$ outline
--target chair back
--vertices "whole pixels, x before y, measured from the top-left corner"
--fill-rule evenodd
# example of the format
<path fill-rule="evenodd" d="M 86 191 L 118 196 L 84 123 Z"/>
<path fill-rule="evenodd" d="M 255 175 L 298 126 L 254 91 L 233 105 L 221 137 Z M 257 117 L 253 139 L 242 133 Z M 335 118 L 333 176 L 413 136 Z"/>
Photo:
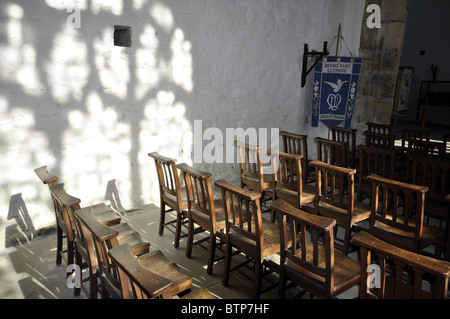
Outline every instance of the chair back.
<path fill-rule="evenodd" d="M 429 141 L 430 139 L 430 131 L 425 129 L 409 128 L 403 128 L 402 130 L 402 134 L 401 149 L 404 154 L 406 154 L 408 149 L 408 146 L 410 142 L 416 140 L 420 140 Z"/>
<path fill-rule="evenodd" d="M 367 178 L 372 184 L 372 212 L 370 222 L 370 233 L 375 236 L 390 243 L 415 252 L 419 251 L 423 228 L 425 195 L 429 187 L 400 182 L 376 175 L 371 175 Z"/>
<path fill-rule="evenodd" d="M 420 157 L 410 157 L 409 160 L 412 165 L 411 183 L 414 184 L 427 186 L 429 190 L 426 196 L 427 200 L 436 200 L 444 202 L 445 198 L 450 192 L 450 164 L 449 162 Z"/>
<path fill-rule="evenodd" d="M 165 157 L 156 152 L 152 152 L 147 155 L 154 159 L 158 177 L 160 193 L 161 201 L 165 203 L 173 209 L 181 211 L 182 200 L 181 187 L 180 181 L 178 173 L 176 166 L 176 159 Z"/>
<path fill-rule="evenodd" d="M 274 180 L 274 198 L 281 198 L 283 199 L 295 207 L 301 208 L 302 206 L 303 178 L 301 162 L 302 156 L 281 152 L 279 152 L 275 167 Z"/>
<path fill-rule="evenodd" d="M 366 131 L 362 133 L 365 135 L 365 145 L 369 147 L 385 149 L 394 150 L 395 142 L 395 135 L 390 134 L 374 133 L 376 132 Z"/>
<path fill-rule="evenodd" d="M 448 291 L 448 284 L 450 273 L 450 263 L 414 253 L 390 244 L 362 231 L 355 235 L 352 240 L 354 244 L 360 246 L 361 271 L 359 297 L 362 299 L 392 299 L 409 298 L 420 299 L 428 296 L 435 298 L 446 299 Z M 424 293 L 423 280 L 428 281 L 434 288 Z M 411 273 L 405 283 L 405 270 Z M 389 270 L 388 265 L 394 265 Z"/>
<path fill-rule="evenodd" d="M 391 135 L 392 133 L 392 126 L 389 124 L 378 123 L 372 122 L 368 122 L 366 123 L 367 127 L 367 130 L 370 132 L 387 135 Z"/>
<path fill-rule="evenodd" d="M 329 217 L 336 218 L 336 214 L 334 212 L 336 207 L 347 213 L 345 214 L 341 214 L 342 216 L 338 223 L 343 224 L 350 224 L 350 223 L 354 209 L 354 182 L 356 170 L 337 166 L 318 161 L 312 161 L 311 165 L 315 167 L 316 177 L 316 191 L 315 208 L 316 212 Z"/>
<path fill-rule="evenodd" d="M 261 150 L 260 146 L 253 145 L 236 140 L 234 143 L 237 149 L 238 153 L 240 169 L 240 186 L 243 188 L 247 188 L 262 193 L 264 190 L 263 181 L 264 183 L 263 170 L 262 159 L 261 154 Z"/>
<path fill-rule="evenodd" d="M 361 202 L 363 196 L 371 197 L 371 183 L 367 181 L 367 176 L 374 174 L 385 177 L 390 179 L 394 179 L 396 154 L 393 150 L 383 149 L 370 147 L 362 145 L 358 145 L 359 159 L 358 182 L 358 198 Z"/>
<path fill-rule="evenodd" d="M 347 162 L 348 144 L 344 142 L 335 141 L 318 137 L 313 140 L 317 145 L 317 160 L 332 165 L 343 167 L 347 167 Z"/>
<path fill-rule="evenodd" d="M 119 246 L 118 239 L 119 231 L 100 223 L 95 217 L 91 209 L 85 208 L 75 212 L 75 215 L 80 224 L 80 228 L 85 238 L 92 238 L 94 244 L 100 271 L 101 271 L 102 289 L 103 287 L 102 296 L 108 295 L 114 299 L 122 298 L 121 293 L 121 286 L 120 279 L 118 275 L 118 271 L 114 264 L 112 264 L 108 251 L 113 248 Z"/>
<path fill-rule="evenodd" d="M 190 212 L 194 211 L 198 214 L 204 215 L 211 230 L 215 231 L 216 219 L 214 197 L 212 189 L 211 180 L 212 175 L 211 173 L 198 170 L 184 163 L 177 165 L 177 167 L 181 172 L 185 181 L 189 213 Z"/>
<path fill-rule="evenodd" d="M 292 133 L 284 131 L 279 133 L 282 139 L 283 148 L 283 152 L 291 154 L 302 155 L 301 162 L 303 174 L 304 182 L 306 184 L 307 178 L 308 154 L 307 135 L 297 134 Z"/>
<path fill-rule="evenodd" d="M 75 238 L 82 241 L 81 234 L 75 219 L 74 212 L 80 208 L 80 204 L 81 200 L 66 193 L 64 189 L 64 185 L 65 184 L 61 183 L 56 185 L 50 185 L 50 191 L 53 201 L 55 204 L 55 211 L 59 217 L 59 218 L 63 220 L 66 226 L 67 234 L 69 241 L 73 242 Z"/>
<path fill-rule="evenodd" d="M 310 291 L 315 295 L 322 297 L 329 297 L 333 294 L 334 288 L 334 243 L 333 228 L 336 224 L 336 220 L 329 218 L 310 214 L 295 208 L 281 199 L 277 199 L 270 205 L 279 217 L 281 251 L 280 249 L 280 265 L 284 268 L 282 271 L 293 271 L 283 266 L 290 263 L 300 270 L 295 271 L 293 275 L 301 282 L 303 287 Z M 287 238 L 291 238 L 298 245 L 287 245 Z"/>
<path fill-rule="evenodd" d="M 357 129 L 346 128 L 334 126 L 330 126 L 329 130 L 331 134 L 331 140 L 347 143 L 348 147 L 347 148 L 348 153 L 347 156 L 348 161 L 351 168 L 355 168 L 356 162 L 356 135 Z"/>
<path fill-rule="evenodd" d="M 418 140 L 412 140 L 408 145 L 408 149 L 407 153 L 407 157 L 416 156 L 438 160 L 444 160 L 446 152 L 445 145 L 441 142 L 430 141 Z"/>
<path fill-rule="evenodd" d="M 227 181 L 222 179 L 215 182 L 215 185 L 221 189 L 224 203 L 226 224 L 226 233 L 230 235 L 234 233 L 238 236 L 232 236 L 232 244 L 241 249 L 254 260 L 261 261 L 263 257 L 264 241 L 260 201 L 261 193 L 244 189 L 236 186 Z"/>

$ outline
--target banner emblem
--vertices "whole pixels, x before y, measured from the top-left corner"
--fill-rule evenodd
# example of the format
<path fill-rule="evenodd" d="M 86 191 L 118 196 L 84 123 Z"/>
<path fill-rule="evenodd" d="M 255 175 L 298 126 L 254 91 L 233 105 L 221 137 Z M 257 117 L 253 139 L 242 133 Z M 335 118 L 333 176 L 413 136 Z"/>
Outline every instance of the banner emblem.
<path fill-rule="evenodd" d="M 326 126 L 336 126 L 343 122 L 345 127 L 350 127 L 354 108 L 361 69 L 362 58 L 342 57 L 332 57 L 328 56 L 318 63 L 315 68 L 313 87 L 313 101 L 312 126 L 318 126 L 318 120 L 322 121 Z"/>

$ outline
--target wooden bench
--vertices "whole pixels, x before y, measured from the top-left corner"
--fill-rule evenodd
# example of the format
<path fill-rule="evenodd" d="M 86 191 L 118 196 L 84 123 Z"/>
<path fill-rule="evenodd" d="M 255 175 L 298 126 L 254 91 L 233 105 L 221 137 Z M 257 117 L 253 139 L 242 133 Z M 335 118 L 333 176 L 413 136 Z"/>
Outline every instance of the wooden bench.
<path fill-rule="evenodd" d="M 136 257 L 131 251 L 129 244 L 122 244 L 108 251 L 113 265 L 118 272 L 118 276 L 120 283 L 120 290 L 121 298 L 126 299 L 172 299 L 173 281 L 166 278 L 155 273 L 150 269 L 143 266 L 139 259 L 144 257 Z M 206 288 L 198 288 L 182 296 L 182 299 L 216 299 Z"/>
<path fill-rule="evenodd" d="M 132 231 L 122 235 L 121 231 L 104 225 L 98 222 L 90 210 L 82 210 L 84 209 L 75 212 L 77 219 L 80 223 L 86 238 L 89 234 L 93 239 L 101 270 L 102 288 L 102 298 L 122 298 L 120 278 L 111 261 L 109 253 L 110 250 L 123 244 L 128 244 L 132 255 L 136 256 L 137 260 L 141 265 L 157 275 L 165 278 L 173 283 L 170 290 L 171 296 L 182 295 L 190 291 L 192 284 L 193 278 L 185 273 L 179 266 L 167 259 L 160 250 L 150 251 L 150 243 L 142 239 L 139 233 Z"/>

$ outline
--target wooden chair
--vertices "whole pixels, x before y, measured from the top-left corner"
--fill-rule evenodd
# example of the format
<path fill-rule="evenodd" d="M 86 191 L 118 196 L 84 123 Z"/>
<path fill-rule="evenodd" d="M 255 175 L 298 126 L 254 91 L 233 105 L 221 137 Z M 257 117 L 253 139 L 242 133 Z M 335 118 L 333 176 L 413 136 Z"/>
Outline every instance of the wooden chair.
<path fill-rule="evenodd" d="M 228 285 L 230 275 L 234 276 L 250 287 L 253 286 L 255 298 L 259 298 L 262 291 L 263 266 L 268 266 L 273 272 L 278 270 L 278 266 L 269 260 L 269 256 L 276 254 L 280 251 L 279 230 L 277 225 L 262 218 L 261 212 L 260 201 L 261 193 L 247 190 L 234 185 L 224 180 L 215 181 L 215 185 L 221 188 L 225 209 L 226 220 L 228 221 L 226 225 L 226 251 L 223 281 L 224 286 Z M 231 270 L 232 252 L 233 247 L 248 257 L 247 261 L 254 261 L 254 267 L 255 279 L 250 283 L 234 271 L 237 267 Z"/>
<path fill-rule="evenodd" d="M 347 143 L 343 142 L 335 141 L 318 137 L 313 140 L 317 145 L 317 160 L 332 165 L 343 167 L 348 167 L 347 156 L 348 151 L 348 147 Z"/>
<path fill-rule="evenodd" d="M 276 158 L 277 158 L 274 176 L 274 199 L 281 198 L 295 207 L 299 209 L 309 209 L 312 213 L 312 209 L 303 206 L 314 202 L 316 194 L 315 186 L 308 184 L 304 184 L 303 173 L 301 162 L 301 155 L 290 154 L 282 152 L 278 152 Z"/>
<path fill-rule="evenodd" d="M 445 160 L 445 154 L 446 150 L 443 143 L 434 141 L 412 140 L 408 146 L 407 157 L 416 156 L 424 157 L 425 158 L 429 158 L 442 161 Z"/>
<path fill-rule="evenodd" d="M 331 140 L 347 143 L 348 147 L 347 148 L 348 153 L 347 158 L 350 168 L 356 168 L 357 163 L 358 163 L 357 159 L 356 144 L 356 137 L 357 129 L 346 128 L 334 126 L 329 127 L 329 131 L 331 134 Z"/>
<path fill-rule="evenodd" d="M 369 147 L 376 148 L 386 149 L 390 150 L 394 150 L 395 142 L 395 138 L 396 136 L 392 134 L 385 134 L 377 133 L 369 131 L 364 131 L 363 134 L 365 137 L 365 145 Z"/>
<path fill-rule="evenodd" d="M 56 219 L 57 237 L 56 264 L 60 265 L 62 260 L 67 264 L 65 265 L 73 264 L 73 260 L 75 255 L 72 232 L 72 229 L 63 213 L 63 209 L 59 207 L 52 193 L 50 191 L 50 197 L 51 197 Z M 49 173 L 46 166 L 42 166 L 35 169 L 35 173 L 44 184 L 48 185 L 49 191 L 51 186 L 59 184 L 59 180 L 58 176 Z M 104 215 L 103 213 L 111 209 L 103 204 L 95 207 L 94 214 L 99 214 L 99 218 L 102 218 L 104 222 L 108 222 L 109 218 L 111 223 L 115 223 L 117 216 L 116 214 L 109 214 Z M 66 246 L 64 249 L 64 239 L 66 239 Z"/>
<path fill-rule="evenodd" d="M 295 208 L 281 199 L 277 199 L 270 206 L 281 216 L 279 221 L 281 249 L 280 254 L 280 263 L 279 298 L 285 298 L 286 282 L 289 281 L 320 298 L 331 298 L 358 284 L 360 276 L 359 263 L 355 260 L 334 249 L 334 238 L 333 229 L 336 224 L 335 219 L 310 214 Z M 298 245 L 289 245 L 288 237 L 294 242 L 299 241 Z"/>
<path fill-rule="evenodd" d="M 372 184 L 367 180 L 367 176 L 374 174 L 388 178 L 393 179 L 395 174 L 396 155 L 394 151 L 386 149 L 382 149 L 364 146 L 365 145 L 358 145 L 359 159 L 359 169 L 357 173 L 358 177 L 358 200 L 362 202 L 364 198 L 371 198 L 372 192 Z"/>
<path fill-rule="evenodd" d="M 120 283 L 120 290 L 121 298 L 126 299 L 169 299 L 173 298 L 172 293 L 173 282 L 166 278 L 155 273 L 150 269 L 143 266 L 138 259 L 143 257 L 136 257 L 131 251 L 129 244 L 123 244 L 111 249 L 108 253 L 112 263 L 113 267 L 117 270 Z M 206 288 L 200 288 L 192 291 L 187 294 L 182 296 L 182 299 L 216 299 Z"/>
<path fill-rule="evenodd" d="M 379 123 L 373 122 L 368 122 L 366 123 L 367 127 L 367 130 L 370 132 L 387 135 L 391 135 L 392 133 L 392 125 L 390 124 Z"/>
<path fill-rule="evenodd" d="M 75 212 L 76 217 L 85 238 L 91 237 L 95 245 L 95 250 L 101 272 L 102 294 L 103 299 L 114 298 L 122 298 L 121 284 L 118 270 L 115 268 L 110 256 L 109 251 L 123 244 L 128 244 L 130 248 L 131 253 L 142 267 L 149 269 L 153 273 L 168 280 L 173 283 L 170 288 L 170 292 L 165 292 L 162 297 L 173 296 L 188 293 L 191 288 L 193 278 L 185 273 L 179 266 L 167 259 L 160 250 L 150 251 L 150 244 L 142 239 L 141 235 L 137 232 L 133 231 L 124 232 L 123 229 L 115 229 L 98 222 L 91 210 L 86 209 L 82 209 Z"/>
<path fill-rule="evenodd" d="M 282 131 L 279 133 L 282 139 L 283 149 L 284 152 L 289 154 L 302 155 L 301 162 L 302 170 L 303 174 L 304 184 L 308 182 L 307 178 L 310 171 L 308 155 L 307 135 L 291 133 L 286 131 Z"/>
<path fill-rule="evenodd" d="M 273 197 L 273 174 L 269 173 L 264 173 L 264 169 L 262 159 L 260 146 L 253 145 L 236 140 L 235 139 L 234 143 L 238 151 L 240 170 L 240 187 L 259 192 L 262 194 L 261 200 L 272 199 Z M 273 163 L 269 163 L 272 169 Z"/>
<path fill-rule="evenodd" d="M 411 141 L 419 140 L 428 141 L 430 140 L 430 131 L 425 129 L 411 128 L 403 128 L 402 130 L 401 151 L 401 152 L 405 157 L 407 154 L 408 147 Z"/>
<path fill-rule="evenodd" d="M 215 199 L 212 189 L 211 182 L 212 173 L 204 172 L 191 167 L 185 163 L 177 165 L 178 169 L 182 172 L 186 187 L 188 204 L 188 233 L 186 247 L 186 256 L 191 259 L 192 247 L 208 258 L 207 267 L 207 273 L 212 274 L 214 263 L 223 257 L 216 258 L 216 239 L 224 241 L 225 237 L 222 231 L 224 230 L 226 225 L 222 199 Z M 194 236 L 202 232 L 208 232 L 209 236 L 204 237 L 198 240 L 194 241 Z M 208 248 L 204 249 L 201 244 L 206 241 L 210 242 Z M 200 227 L 195 229 L 195 224 Z"/>
<path fill-rule="evenodd" d="M 354 236 L 352 240 L 354 244 L 360 246 L 361 262 L 361 269 L 359 297 L 362 299 L 390 299 L 411 298 L 418 299 L 430 297 L 447 299 L 448 287 L 450 272 L 450 263 L 417 254 L 385 242 L 365 232 L 360 232 Z M 423 288 L 423 280 L 431 282 L 431 289 L 428 291 Z M 412 271 L 413 275 L 405 276 L 405 273 Z M 391 270 L 386 266 L 390 264 L 394 265 Z M 412 279 L 408 282 L 404 277 Z"/>
<path fill-rule="evenodd" d="M 342 243 L 342 250 L 345 255 L 349 255 L 350 243 L 352 232 L 359 231 L 362 227 L 361 223 L 369 219 L 371 215 L 371 206 L 363 203 L 355 199 L 355 187 L 354 182 L 356 170 L 332 165 L 318 161 L 312 161 L 311 165 L 315 167 L 316 175 L 316 183 L 315 214 L 322 215 L 336 220 L 337 225 L 344 229 L 344 237 Z"/>
<path fill-rule="evenodd" d="M 67 228 L 65 222 L 64 217 L 58 213 L 53 197 L 52 196 L 52 201 L 56 219 L 57 237 L 56 262 L 57 265 L 61 265 L 62 258 L 67 265 L 67 258 L 73 259 L 73 255 L 67 256 L 68 252 L 67 248 L 72 245 L 69 240 L 67 236 Z M 42 166 L 34 170 L 36 174 L 44 184 L 48 185 L 49 189 L 51 185 L 58 185 L 58 176 L 49 173 L 46 166 Z M 66 240 L 66 249 L 64 249 L 64 237 Z M 73 248 L 71 253 L 69 254 L 73 254 Z"/>
<path fill-rule="evenodd" d="M 185 192 L 182 191 L 177 168 L 176 167 L 176 160 L 162 156 L 156 152 L 148 153 L 148 156 L 154 159 L 158 177 L 160 194 L 160 212 L 159 235 L 162 236 L 165 228 L 175 234 L 174 247 L 177 248 L 179 247 L 180 238 L 186 236 L 186 232 L 182 232 L 182 227 L 185 223 L 186 219 L 187 201 L 185 196 Z M 167 213 L 174 211 L 176 215 L 176 218 L 169 221 L 165 221 Z"/>
<path fill-rule="evenodd" d="M 74 264 L 78 265 L 80 271 L 83 270 L 85 262 L 88 269 L 88 276 L 84 279 L 81 271 L 79 281 L 81 287 L 75 287 L 74 292 L 76 296 L 80 294 L 81 288 L 90 299 L 96 299 L 98 290 L 98 277 L 99 271 L 97 257 L 91 252 L 92 248 L 91 239 L 84 237 L 78 224 L 77 224 L 74 212 L 81 209 L 80 204 L 81 200 L 68 194 L 64 188 L 64 184 L 50 185 L 50 191 L 58 215 L 62 217 L 66 226 L 66 231 L 69 242 L 69 254 L 68 265 Z M 113 210 L 109 209 L 104 203 L 90 206 L 85 207 L 102 223 L 112 227 L 120 223 L 121 219 Z M 84 284 L 85 279 L 89 281 L 89 290 Z"/>
<path fill-rule="evenodd" d="M 400 182 L 375 175 L 371 175 L 367 178 L 372 184 L 372 212 L 370 220 L 370 233 L 376 237 L 382 240 L 399 247 L 417 253 L 428 254 L 423 250 L 431 245 L 435 245 L 435 256 L 439 255 L 445 242 L 445 233 L 444 229 L 424 224 L 424 217 L 425 195 L 429 187 Z"/>
<path fill-rule="evenodd" d="M 448 218 L 447 206 L 445 202 L 445 198 L 450 192 L 450 163 L 443 161 L 427 158 L 413 156 L 409 158 L 412 169 L 410 183 L 418 185 L 423 185 L 428 187 L 428 191 L 426 195 L 425 210 L 425 215 L 431 216 L 437 218 L 443 222 L 447 222 Z"/>

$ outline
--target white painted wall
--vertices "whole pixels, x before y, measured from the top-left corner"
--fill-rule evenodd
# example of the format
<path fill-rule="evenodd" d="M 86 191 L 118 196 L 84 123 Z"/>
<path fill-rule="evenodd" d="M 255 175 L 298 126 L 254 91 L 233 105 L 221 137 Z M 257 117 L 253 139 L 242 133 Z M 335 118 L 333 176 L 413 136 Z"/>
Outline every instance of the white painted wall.
<path fill-rule="evenodd" d="M 193 165 L 193 120 L 202 119 L 203 130 L 214 126 L 223 131 L 227 128 L 275 128 L 317 136 L 327 134 L 324 127 L 310 129 L 310 85 L 300 88 L 301 64 L 304 43 L 308 43 L 311 49 L 321 49 L 324 41 L 331 42 L 341 21 L 345 39 L 354 53 L 358 51 L 363 0 L 294 0 L 214 1 L 208 0 L 164 1 L 142 0 L 126 1 L 86 0 L 74 1 L 75 12 L 67 9 L 67 2 L 57 0 L 35 1 L 20 0 L 0 2 L 0 149 L 2 156 L 0 168 L 0 247 L 8 234 L 19 232 L 18 221 L 20 216 L 28 216 L 31 230 L 51 225 L 54 221 L 48 189 L 38 179 L 33 169 L 46 164 L 50 172 L 59 176 L 67 191 L 82 200 L 82 206 L 110 199 L 116 190 L 124 209 L 158 201 L 157 179 L 154 164 L 146 154 L 155 151 Z M 213 172 L 215 178 L 237 179 L 236 164 L 204 164 L 197 167 Z M 132 27 L 132 47 L 113 47 L 114 24 Z M 80 22 L 80 28 L 74 28 L 74 22 Z"/>

